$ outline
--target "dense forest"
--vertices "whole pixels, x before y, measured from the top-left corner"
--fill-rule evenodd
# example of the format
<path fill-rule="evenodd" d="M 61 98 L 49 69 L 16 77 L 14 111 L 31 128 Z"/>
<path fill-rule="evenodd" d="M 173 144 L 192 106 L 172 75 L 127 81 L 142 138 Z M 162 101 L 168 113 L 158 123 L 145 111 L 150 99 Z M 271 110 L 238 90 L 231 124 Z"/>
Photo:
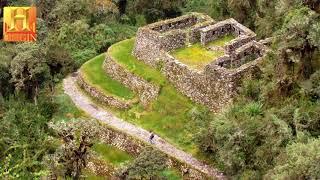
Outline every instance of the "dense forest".
<path fill-rule="evenodd" d="M 142 0 L 1 0 L 0 7 L 13 6 L 36 5 L 38 13 L 37 26 L 38 37 L 36 43 L 14 43 L 0 42 L 0 179 L 29 179 L 47 177 L 53 174 L 78 179 L 84 164 L 74 165 L 74 152 L 84 153 L 92 147 L 90 140 L 94 138 L 96 124 L 82 125 L 81 112 L 76 109 L 69 110 L 71 105 L 62 97 L 61 82 L 66 76 L 75 71 L 88 60 L 104 52 L 114 43 L 133 37 L 139 27 L 158 20 L 175 17 L 190 12 L 202 12 L 219 21 L 231 17 L 255 31 L 259 39 L 272 38 L 272 44 L 268 53 L 261 66 L 262 71 L 255 77 L 246 78 L 239 96 L 232 106 L 217 114 L 210 113 L 205 109 L 193 109 L 190 116 L 200 130 L 192 139 L 203 153 L 204 158 L 229 176 L 238 179 L 320 179 L 320 1 L 316 0 L 158 0 L 151 1 Z M 128 167 L 137 174 L 142 173 L 134 163 L 141 164 L 149 152 L 145 152 Z M 86 127 L 90 133 L 84 133 L 88 138 L 78 137 L 78 131 Z M 158 179 L 156 173 L 141 176 L 147 179 Z M 151 162 L 159 166 L 161 155 Z M 73 111 L 73 115 L 64 115 L 66 110 Z M 149 170 L 156 171 L 157 167 Z"/>

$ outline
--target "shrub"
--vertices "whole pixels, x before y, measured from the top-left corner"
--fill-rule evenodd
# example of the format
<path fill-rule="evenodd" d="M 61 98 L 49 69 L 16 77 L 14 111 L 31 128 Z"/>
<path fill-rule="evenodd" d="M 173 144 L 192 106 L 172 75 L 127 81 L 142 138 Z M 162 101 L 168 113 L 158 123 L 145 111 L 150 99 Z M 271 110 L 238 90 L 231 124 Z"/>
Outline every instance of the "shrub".
<path fill-rule="evenodd" d="M 244 107 L 244 111 L 247 115 L 251 117 L 255 117 L 261 115 L 263 115 L 263 104 L 262 104 L 259 102 L 252 102 L 248 104 Z"/>
<path fill-rule="evenodd" d="M 243 88 L 241 90 L 241 94 L 242 94 L 246 97 L 244 98 L 249 98 L 249 99 L 257 101 L 259 98 L 261 91 L 261 83 L 257 80 L 249 80 L 251 79 L 244 81 Z"/>
<path fill-rule="evenodd" d="M 272 179 L 320 179 L 320 153 L 319 149 L 320 145 L 320 139 L 311 139 L 307 144 L 301 143 L 295 143 L 291 145 L 286 148 L 285 158 L 278 161 L 278 165 L 267 175 L 272 177 Z"/>
<path fill-rule="evenodd" d="M 320 100 L 320 70 L 319 70 L 313 74 L 310 78 L 310 79 L 312 86 L 310 90 L 309 91 L 309 95 L 312 101 L 316 101 Z"/>
<path fill-rule="evenodd" d="M 117 173 L 120 178 L 123 179 L 155 179 L 160 177 L 160 173 L 166 168 L 165 162 L 166 160 L 166 156 L 162 153 L 159 151 L 149 147 L 147 147 L 133 162 L 128 165 L 123 169 L 122 169 Z"/>

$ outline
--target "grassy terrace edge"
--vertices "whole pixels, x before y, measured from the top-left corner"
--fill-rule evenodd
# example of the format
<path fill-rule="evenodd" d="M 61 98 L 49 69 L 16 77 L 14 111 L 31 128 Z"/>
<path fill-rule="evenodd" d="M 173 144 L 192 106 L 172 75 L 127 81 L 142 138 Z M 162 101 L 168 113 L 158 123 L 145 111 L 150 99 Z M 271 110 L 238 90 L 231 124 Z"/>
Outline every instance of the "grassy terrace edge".
<path fill-rule="evenodd" d="M 163 85 L 166 81 L 165 77 L 158 71 L 157 70 L 150 67 L 141 61 L 136 58 L 132 55 L 132 52 L 134 45 L 135 38 L 131 38 L 117 43 L 113 45 L 109 48 L 107 53 L 120 65 L 130 72 L 140 77 L 141 77 L 147 81 L 159 86 Z"/>
<path fill-rule="evenodd" d="M 192 135 L 198 133 L 198 129 L 192 129 L 192 121 L 190 118 L 189 113 L 193 108 L 197 108 L 201 109 L 205 107 L 192 102 L 189 98 L 180 93 L 165 77 L 159 70 L 155 69 L 134 57 L 132 51 L 134 46 L 135 38 L 131 38 L 117 43 L 111 46 L 107 52 L 113 59 L 117 63 L 129 72 L 161 87 L 159 95 L 146 109 L 140 104 L 135 104 L 131 109 L 127 110 L 111 109 L 117 116 L 125 120 L 143 128 L 154 132 L 175 146 L 196 156 L 202 158 L 198 153 L 199 151 L 196 147 L 192 139 Z"/>
<path fill-rule="evenodd" d="M 118 98 L 127 100 L 131 100 L 135 97 L 135 93 L 125 86 L 119 82 L 113 79 L 105 73 L 102 67 L 106 55 L 105 53 L 95 57 L 87 62 L 80 68 L 80 72 L 82 73 L 83 78 L 86 82 L 87 83 L 93 87 L 97 88 L 98 90 L 108 96 L 113 96 Z"/>

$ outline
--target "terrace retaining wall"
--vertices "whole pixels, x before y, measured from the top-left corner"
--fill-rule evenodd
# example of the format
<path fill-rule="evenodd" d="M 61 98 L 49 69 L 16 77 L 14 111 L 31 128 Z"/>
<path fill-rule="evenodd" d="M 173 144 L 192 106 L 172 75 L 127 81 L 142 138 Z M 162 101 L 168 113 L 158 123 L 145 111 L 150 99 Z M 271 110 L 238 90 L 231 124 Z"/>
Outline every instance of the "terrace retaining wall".
<path fill-rule="evenodd" d="M 121 100 L 117 98 L 112 96 L 108 96 L 101 92 L 97 89 L 94 87 L 90 85 L 85 81 L 81 72 L 78 72 L 77 81 L 78 85 L 86 92 L 92 97 L 104 105 L 109 106 L 116 108 L 123 109 L 127 109 L 131 107 L 132 103 L 133 102 L 129 101 Z"/>
<path fill-rule="evenodd" d="M 133 137 L 127 135 L 126 133 L 119 130 L 114 129 L 105 125 L 102 131 L 99 135 L 99 139 L 103 142 L 107 144 L 109 144 L 132 155 L 136 157 L 137 156 L 142 152 L 147 145 L 147 144 Z M 211 179 L 214 177 L 209 177 L 205 174 L 199 171 L 194 169 L 188 165 L 178 160 L 174 157 L 167 155 L 166 156 L 166 164 L 168 168 L 175 168 L 180 172 L 183 177 L 183 179 L 192 180 L 196 180 Z"/>
<path fill-rule="evenodd" d="M 106 57 L 106 58 L 103 64 L 103 68 L 108 75 L 112 78 L 116 80 L 121 82 L 124 85 L 138 94 L 141 103 L 145 106 L 146 106 L 155 99 L 156 99 L 159 93 L 160 89 L 160 87 L 152 84 L 126 70 L 114 60 L 113 60 L 112 56 L 108 53 L 107 52 Z"/>

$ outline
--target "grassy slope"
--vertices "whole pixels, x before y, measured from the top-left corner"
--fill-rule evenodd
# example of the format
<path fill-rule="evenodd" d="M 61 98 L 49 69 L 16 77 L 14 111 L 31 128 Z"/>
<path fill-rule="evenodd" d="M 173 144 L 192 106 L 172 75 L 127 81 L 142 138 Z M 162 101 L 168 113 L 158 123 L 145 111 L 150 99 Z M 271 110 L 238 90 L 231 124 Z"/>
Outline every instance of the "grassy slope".
<path fill-rule="evenodd" d="M 82 111 L 77 108 L 72 101 L 68 95 L 64 94 L 62 83 L 61 83 L 57 85 L 55 89 L 55 93 L 53 98 L 55 103 L 57 104 L 57 111 L 54 115 L 53 119 L 55 120 L 53 121 L 58 121 L 67 120 L 71 118 L 78 118 L 86 116 L 86 114 Z"/>
<path fill-rule="evenodd" d="M 208 64 L 224 54 L 224 52 L 220 50 L 214 51 L 212 51 L 208 50 L 199 43 L 197 43 L 190 46 L 191 47 L 186 47 L 180 48 L 172 52 L 172 55 L 178 59 L 183 63 L 195 69 L 199 70 L 203 70 L 204 67 Z M 209 43 L 208 46 L 223 46 L 228 42 L 235 38 L 231 35 L 227 35 Z"/>
<path fill-rule="evenodd" d="M 112 146 L 102 143 L 95 143 L 92 149 L 100 156 L 100 158 L 103 160 L 108 164 L 111 164 L 113 167 L 118 168 L 122 165 L 121 164 L 129 162 L 133 160 L 133 157 L 127 153 Z M 172 169 L 167 169 L 160 173 L 161 177 L 166 177 L 166 179 L 171 180 L 179 180 L 183 178 L 181 176 L 176 170 Z M 97 176 L 89 172 L 86 173 L 88 179 L 101 179 L 102 177 Z"/>
<path fill-rule="evenodd" d="M 93 149 L 101 158 L 102 159 L 109 164 L 111 164 L 116 167 L 120 165 L 122 163 L 124 163 L 128 161 L 131 161 L 133 158 L 127 153 L 112 146 L 102 143 L 98 143 L 94 144 Z"/>
<path fill-rule="evenodd" d="M 132 39 L 123 41 L 112 46 L 109 53 L 114 57 L 116 61 L 133 73 L 142 77 L 142 78 L 147 79 L 156 84 L 160 84 L 162 87 L 159 97 L 151 106 L 146 109 L 143 108 L 139 105 L 134 106 L 132 109 L 125 111 L 116 110 L 120 117 L 144 128 L 153 131 L 173 144 L 191 153 L 196 154 L 197 150 L 191 139 L 192 138 L 192 134 L 197 133 L 197 130 L 190 128 L 189 124 L 190 120 L 187 115 L 188 111 L 197 105 L 193 103 L 186 97 L 179 93 L 166 79 L 160 72 L 146 65 L 141 61 L 137 60 L 134 56 L 131 55 L 134 43 L 134 39 Z"/>
<path fill-rule="evenodd" d="M 102 67 L 105 58 L 105 54 L 102 54 L 98 56 L 89 61 L 82 66 L 80 70 L 82 72 L 86 82 L 88 82 L 93 86 L 105 93 L 107 95 L 113 95 L 122 98 L 126 99 L 130 99 L 134 98 L 134 93 L 119 82 L 114 80 L 107 75 L 101 67 Z"/>
<path fill-rule="evenodd" d="M 141 61 L 139 61 L 131 54 L 133 47 L 134 43 L 134 39 L 129 39 L 116 44 L 110 47 L 109 52 L 115 59 L 120 64 L 128 70 L 133 73 L 143 78 L 148 81 L 159 85 L 163 85 L 164 84 L 166 80 L 159 71 L 156 70 L 148 66 Z"/>
<path fill-rule="evenodd" d="M 58 108 L 56 112 L 53 117 L 54 121 L 62 121 L 67 120 L 71 118 L 87 118 L 87 115 L 82 111 L 77 108 L 68 95 L 64 94 L 62 84 L 62 82 L 55 87 L 54 101 L 57 105 Z M 121 150 L 109 145 L 100 143 L 95 143 L 92 149 L 100 156 L 102 160 L 114 167 L 119 167 L 120 164 L 133 160 L 133 157 L 127 153 Z M 160 175 L 164 177 L 169 180 L 179 180 L 183 178 L 180 175 L 176 170 L 172 169 L 165 169 Z M 106 179 L 106 177 L 101 177 L 94 174 L 94 172 L 84 171 L 84 175 L 86 176 L 86 179 L 95 180 L 102 179 Z"/>

